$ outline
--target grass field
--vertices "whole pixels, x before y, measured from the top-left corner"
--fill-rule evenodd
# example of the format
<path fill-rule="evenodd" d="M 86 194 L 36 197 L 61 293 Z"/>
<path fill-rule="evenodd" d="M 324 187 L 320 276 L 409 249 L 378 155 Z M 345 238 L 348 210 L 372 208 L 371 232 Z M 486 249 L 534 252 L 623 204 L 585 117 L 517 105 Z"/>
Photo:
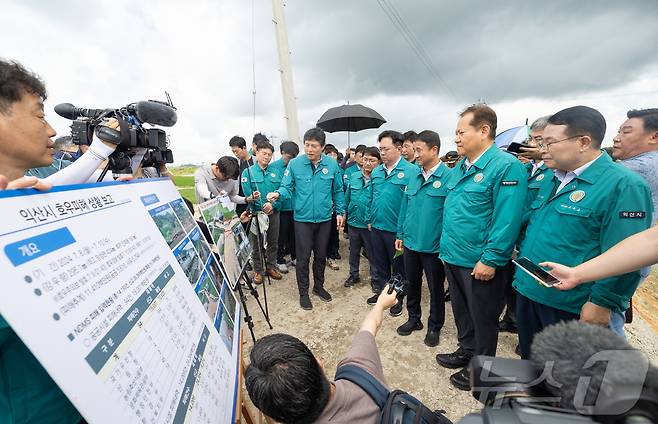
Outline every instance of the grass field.
<path fill-rule="evenodd" d="M 175 167 L 169 168 L 173 175 L 174 182 L 179 191 L 181 196 L 189 200 L 194 204 L 196 200 L 195 198 L 194 187 L 194 179 L 193 175 L 197 168 L 192 166 L 185 166 L 181 167 Z"/>

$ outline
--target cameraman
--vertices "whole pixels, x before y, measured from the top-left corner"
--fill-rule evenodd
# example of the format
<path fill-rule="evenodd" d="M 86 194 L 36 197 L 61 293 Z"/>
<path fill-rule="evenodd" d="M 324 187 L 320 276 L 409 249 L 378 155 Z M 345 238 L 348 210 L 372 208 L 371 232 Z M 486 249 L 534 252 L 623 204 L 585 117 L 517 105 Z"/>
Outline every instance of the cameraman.
<path fill-rule="evenodd" d="M 255 343 L 250 355 L 250 363 L 245 372 L 246 389 L 254 405 L 264 413 L 278 422 L 296 422 L 377 423 L 380 415 L 380 408 L 360 387 L 346 380 L 328 381 L 320 362 L 303 342 L 292 336 L 284 334 L 273 334 L 262 338 Z M 365 318 L 359 331 L 353 339 L 351 347 L 346 356 L 338 365 L 352 364 L 362 367 L 386 386 L 383 369 L 375 340 L 376 335 L 382 323 L 384 312 L 396 303 L 396 291 L 391 294 L 383 290 L 374 307 Z"/>

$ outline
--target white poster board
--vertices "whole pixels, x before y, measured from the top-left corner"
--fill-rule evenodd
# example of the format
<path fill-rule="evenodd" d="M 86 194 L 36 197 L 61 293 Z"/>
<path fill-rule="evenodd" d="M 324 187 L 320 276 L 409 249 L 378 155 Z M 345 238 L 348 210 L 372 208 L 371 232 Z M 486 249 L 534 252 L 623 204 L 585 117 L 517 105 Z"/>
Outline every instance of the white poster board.
<path fill-rule="evenodd" d="M 225 275 L 170 179 L 153 179 L 122 183 L 105 183 L 57 187 L 45 193 L 28 190 L 0 192 L 0 312 L 88 422 L 93 423 L 230 423 L 234 418 L 237 389 L 241 311 Z"/>
<path fill-rule="evenodd" d="M 252 254 L 252 247 L 245 231 L 235 210 L 235 204 L 231 202 L 228 196 L 221 196 L 209 200 L 199 205 L 199 210 L 201 215 L 207 226 L 216 246 L 229 279 L 234 290 L 247 263 L 250 259 Z"/>

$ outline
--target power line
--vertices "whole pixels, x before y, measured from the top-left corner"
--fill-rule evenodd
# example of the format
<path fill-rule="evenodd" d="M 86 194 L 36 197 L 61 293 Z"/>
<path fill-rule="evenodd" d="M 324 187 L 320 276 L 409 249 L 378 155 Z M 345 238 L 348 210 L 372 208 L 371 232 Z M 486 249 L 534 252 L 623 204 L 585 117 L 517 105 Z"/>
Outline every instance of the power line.
<path fill-rule="evenodd" d="M 256 62 L 255 53 L 255 7 L 254 0 L 252 0 L 251 16 L 252 22 L 251 34 L 252 42 L 252 85 L 253 105 L 252 132 L 255 133 L 256 131 L 256 75 L 255 60 Z"/>
<path fill-rule="evenodd" d="M 390 0 L 377 0 L 379 5 L 394 26 L 400 33 L 424 66 L 425 66 L 432 76 L 436 78 L 450 95 L 456 100 L 456 95 L 447 83 L 442 77 L 438 69 L 424 48 L 422 44 L 411 29 L 409 28 L 404 19 L 397 10 Z"/>

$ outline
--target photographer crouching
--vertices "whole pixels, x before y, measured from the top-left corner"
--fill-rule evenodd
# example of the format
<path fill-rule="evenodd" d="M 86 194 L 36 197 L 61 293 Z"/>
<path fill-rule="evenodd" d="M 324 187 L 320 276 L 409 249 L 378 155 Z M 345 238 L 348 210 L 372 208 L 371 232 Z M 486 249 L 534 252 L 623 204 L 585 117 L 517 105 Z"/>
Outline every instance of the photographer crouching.
<path fill-rule="evenodd" d="M 402 423 L 441 424 L 452 423 L 439 411 L 434 413 L 412 396 L 400 390 L 390 391 L 387 386 L 382 364 L 375 339 L 383 320 L 384 312 L 397 303 L 405 288 L 402 281 L 390 280 L 387 290 L 382 291 L 375 304 L 362 323 L 359 331 L 354 337 L 347 355 L 339 363 L 334 382 L 328 379 L 321 363 L 304 343 L 289 334 L 274 334 L 266 336 L 256 342 L 250 354 L 250 363 L 245 372 L 246 389 L 253 403 L 266 415 L 281 423 Z"/>
<path fill-rule="evenodd" d="M 280 422 L 328 422 L 330 417 L 334 422 L 376 422 L 381 410 L 367 393 L 354 384 L 345 380 L 329 381 L 320 362 L 301 340 L 286 334 L 274 334 L 263 337 L 255 343 L 250 355 L 250 363 L 245 372 L 246 388 L 252 401 L 263 413 Z M 375 340 L 376 335 L 382 323 L 384 312 L 396 303 L 396 293 L 389 294 L 385 289 L 378 299 L 377 303 L 364 320 L 359 331 L 353 339 L 351 348 L 339 365 L 353 364 L 363 368 L 377 378 L 381 383 L 386 384 L 383 368 Z"/>

